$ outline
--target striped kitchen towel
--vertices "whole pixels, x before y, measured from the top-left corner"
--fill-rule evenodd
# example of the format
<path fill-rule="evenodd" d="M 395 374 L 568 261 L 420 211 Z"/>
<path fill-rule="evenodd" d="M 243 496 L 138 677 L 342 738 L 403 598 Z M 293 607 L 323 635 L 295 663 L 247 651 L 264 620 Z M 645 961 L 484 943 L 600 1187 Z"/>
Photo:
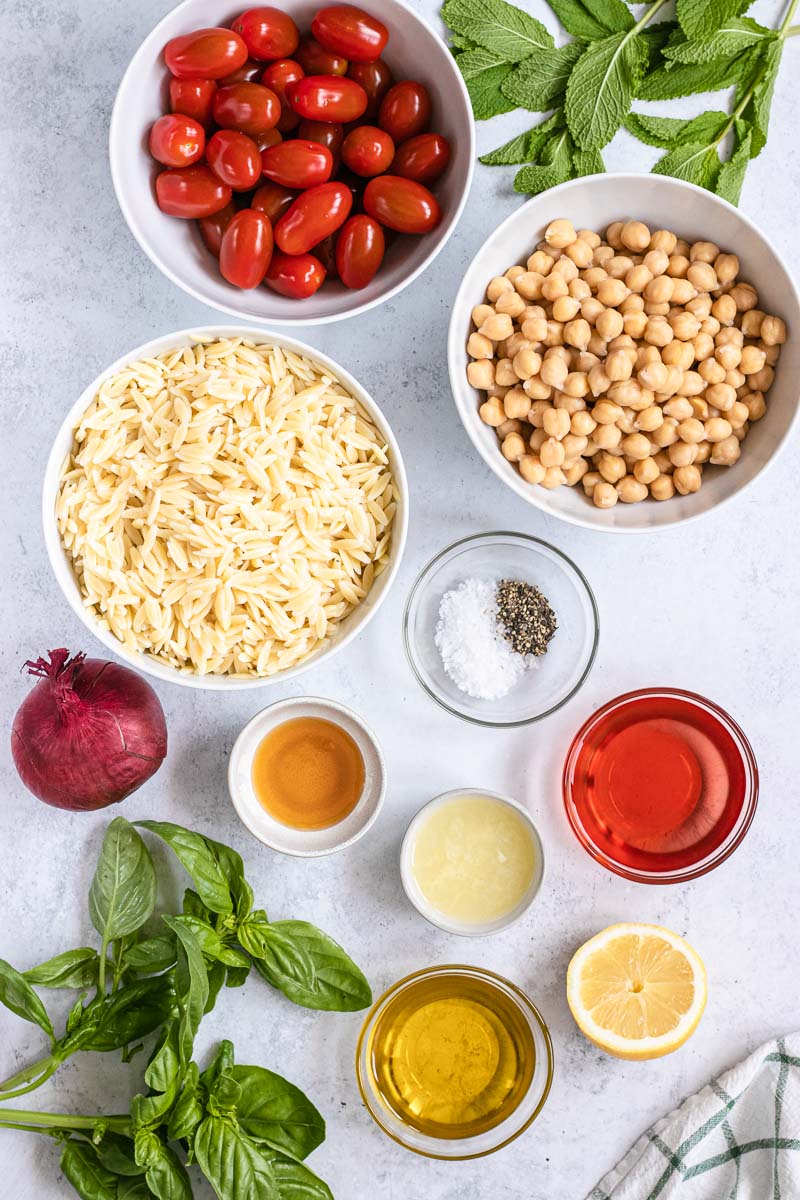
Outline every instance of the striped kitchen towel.
<path fill-rule="evenodd" d="M 800 1032 L 769 1042 L 654 1124 L 636 1143 L 614 1169 L 593 1190 L 587 1200 L 787 1200 L 800 1199 Z"/>

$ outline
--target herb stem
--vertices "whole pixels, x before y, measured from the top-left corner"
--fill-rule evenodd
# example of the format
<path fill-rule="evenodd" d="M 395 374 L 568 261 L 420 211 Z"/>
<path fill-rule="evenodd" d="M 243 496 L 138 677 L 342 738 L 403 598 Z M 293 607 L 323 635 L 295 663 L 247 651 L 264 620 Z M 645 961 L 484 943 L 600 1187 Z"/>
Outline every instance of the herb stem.
<path fill-rule="evenodd" d="M 667 0 L 655 0 L 636 24 L 630 31 L 630 36 L 636 35 L 648 24 L 651 19 L 665 4 Z M 797 4 L 797 0 L 793 0 L 793 5 Z"/>
<path fill-rule="evenodd" d="M 63 1060 L 53 1055 L 49 1055 L 37 1061 L 0 1083 L 0 1102 L 29 1092 L 40 1086 L 55 1073 Z"/>
<path fill-rule="evenodd" d="M 781 36 L 793 36 L 800 31 L 800 28 L 789 29 L 790 23 L 793 17 L 799 0 L 790 0 L 789 5 L 778 31 Z"/>
<path fill-rule="evenodd" d="M 130 1133 L 131 1121 L 128 1115 L 106 1116 L 100 1113 L 93 1116 L 75 1116 L 67 1114 L 40 1112 L 15 1109 L 0 1110 L 0 1125 L 15 1128 L 23 1126 L 32 1131 L 47 1133 L 54 1129 L 65 1130 L 92 1130 L 100 1124 L 109 1129 L 122 1133 Z"/>

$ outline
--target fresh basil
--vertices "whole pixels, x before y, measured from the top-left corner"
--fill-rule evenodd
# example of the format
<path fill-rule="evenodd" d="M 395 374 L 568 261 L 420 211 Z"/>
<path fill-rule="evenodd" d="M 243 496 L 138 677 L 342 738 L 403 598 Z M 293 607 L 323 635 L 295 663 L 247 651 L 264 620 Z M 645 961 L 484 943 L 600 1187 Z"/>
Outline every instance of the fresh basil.
<path fill-rule="evenodd" d="M 118 1200 L 118 1188 L 119 1176 L 104 1167 L 94 1146 L 89 1142 L 70 1139 L 65 1144 L 61 1154 L 60 1165 L 64 1176 L 83 1200 Z"/>
<path fill-rule="evenodd" d="M 202 1094 L 199 1078 L 199 1070 L 195 1062 L 190 1062 L 186 1070 L 180 1093 L 169 1116 L 167 1133 L 170 1139 L 175 1141 L 190 1138 L 204 1116 L 204 1110 L 201 1098 Z"/>
<path fill-rule="evenodd" d="M 105 975 L 107 946 L 113 941 L 138 930 L 148 919 L 154 910 L 156 895 L 156 879 L 153 864 L 144 842 L 134 828 L 122 817 L 116 817 L 110 824 L 104 837 L 98 862 L 89 893 L 89 909 L 92 922 L 102 940 L 99 969 L 99 989 L 103 989 Z"/>
<path fill-rule="evenodd" d="M 194 1039 L 205 1011 L 206 1002 L 208 998 L 208 976 L 201 949 L 194 933 L 177 919 L 164 916 L 163 921 L 177 934 L 180 945 L 175 977 L 175 986 L 181 1013 L 179 1028 L 179 1046 L 182 1062 L 187 1063 L 191 1059 Z"/>
<path fill-rule="evenodd" d="M 233 902 L 235 914 L 238 920 L 244 919 L 250 912 L 253 906 L 254 896 L 252 889 L 245 877 L 244 866 L 241 856 L 229 846 L 218 842 L 210 838 L 206 838 L 206 843 L 215 856 L 228 885 Z"/>
<path fill-rule="evenodd" d="M 218 861 L 205 838 L 199 834 L 172 823 L 146 820 L 136 824 L 155 834 L 167 843 L 192 879 L 202 902 L 213 912 L 225 915 L 233 911 L 233 905 L 227 881 Z"/>
<path fill-rule="evenodd" d="M 275 1155 L 271 1163 L 279 1194 L 281 1200 L 333 1200 L 333 1195 L 326 1183 L 318 1177 L 304 1165 Z"/>
<path fill-rule="evenodd" d="M 135 1144 L 136 1162 L 145 1169 L 145 1177 L 149 1191 L 160 1200 L 191 1200 L 193 1193 L 186 1170 L 173 1150 L 163 1142 L 158 1135 L 147 1129 L 141 1129 L 136 1133 Z"/>
<path fill-rule="evenodd" d="M 63 988 L 77 989 L 91 987 L 97 983 L 99 956 L 96 950 L 86 947 L 64 952 L 24 972 L 24 976 L 29 983 L 54 989 Z"/>
<path fill-rule="evenodd" d="M 0 1002 L 6 1007 L 22 1018 L 37 1025 L 53 1039 L 55 1035 L 51 1021 L 42 1002 L 25 977 L 5 960 L 0 959 Z"/>
<path fill-rule="evenodd" d="M 271 1163 L 255 1143 L 242 1132 L 234 1121 L 225 1117 L 209 1116 L 201 1123 L 194 1137 L 193 1148 L 196 1161 L 221 1200 L 280 1200 L 277 1182 Z"/>
<path fill-rule="evenodd" d="M 174 965 L 177 959 L 177 948 L 175 938 L 168 935 L 158 935 L 141 940 L 126 948 L 121 955 L 124 965 L 139 973 L 148 973 L 155 974 L 167 970 Z"/>
<path fill-rule="evenodd" d="M 301 1090 L 278 1074 L 259 1066 L 233 1066 L 231 1073 L 240 1090 L 236 1105 L 236 1114 L 240 1125 L 246 1133 L 290 1157 L 302 1160 L 325 1140 L 325 1120 Z"/>
<path fill-rule="evenodd" d="M 173 1012 L 175 997 L 171 979 L 166 976 L 157 976 L 133 982 L 110 995 L 97 998 L 84 1008 L 79 1020 L 67 1039 L 65 1048 L 69 1053 L 76 1049 L 99 1052 L 108 1052 L 121 1048 L 146 1036 L 168 1020 Z"/>
<path fill-rule="evenodd" d="M 258 932 L 263 953 L 254 957 L 255 966 L 263 977 L 296 1004 L 309 1008 L 333 1011 L 356 1011 L 367 1007 L 372 1001 L 371 989 L 364 975 L 348 955 L 334 940 L 310 923 L 302 921 L 288 920 L 270 923 Z"/>

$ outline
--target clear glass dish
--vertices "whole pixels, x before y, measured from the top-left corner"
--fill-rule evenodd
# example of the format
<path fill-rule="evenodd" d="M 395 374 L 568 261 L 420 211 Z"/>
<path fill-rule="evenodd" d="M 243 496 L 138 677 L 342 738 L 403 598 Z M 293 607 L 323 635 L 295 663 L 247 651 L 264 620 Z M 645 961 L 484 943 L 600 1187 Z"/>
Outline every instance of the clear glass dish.
<path fill-rule="evenodd" d="M 479 725 L 502 727 L 518 726 L 542 719 L 557 710 L 577 693 L 589 674 L 596 655 L 599 633 L 599 617 L 596 601 L 587 580 L 577 566 L 559 550 L 536 537 L 512 532 L 490 532 L 462 539 L 443 550 L 422 570 L 410 592 L 404 615 L 404 644 L 410 665 L 421 686 L 440 705 L 454 715 Z M 434 640 L 442 596 L 465 579 L 472 576 L 490 580 L 517 579 L 536 585 L 551 604 L 559 626 L 548 648 L 535 669 L 527 671 L 504 697 L 492 700 L 477 699 L 460 690 L 446 672 Z"/>
<path fill-rule="evenodd" d="M 419 1155 L 433 1159 L 464 1160 L 482 1157 L 499 1150 L 521 1135 L 535 1120 L 545 1103 L 552 1083 L 554 1066 L 552 1043 L 548 1029 L 538 1009 L 516 985 L 496 974 L 479 968 L 460 965 L 444 965 L 419 971 L 400 980 L 377 1000 L 367 1015 L 360 1033 L 356 1051 L 356 1076 L 362 1098 L 370 1114 L 382 1130 L 397 1143 Z M 480 980 L 501 991 L 506 999 L 511 1001 L 529 1028 L 534 1046 L 533 1072 L 526 1092 L 506 1119 L 486 1131 L 471 1137 L 438 1138 L 422 1132 L 402 1122 L 380 1093 L 373 1066 L 373 1035 L 385 1007 L 413 984 L 436 977 L 451 980 Z"/>

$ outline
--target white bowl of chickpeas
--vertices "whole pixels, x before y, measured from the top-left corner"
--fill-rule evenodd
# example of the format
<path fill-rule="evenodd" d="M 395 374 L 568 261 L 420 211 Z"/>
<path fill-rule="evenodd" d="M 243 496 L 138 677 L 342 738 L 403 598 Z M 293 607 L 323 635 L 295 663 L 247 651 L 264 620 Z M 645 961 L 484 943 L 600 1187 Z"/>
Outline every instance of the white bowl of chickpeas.
<path fill-rule="evenodd" d="M 787 439 L 797 414 L 800 361 L 800 301 L 795 285 L 771 243 L 741 211 L 709 192 L 679 180 L 651 175 L 619 174 L 580 178 L 535 197 L 509 217 L 482 246 L 463 279 L 452 312 L 448 349 L 451 383 L 458 411 L 473 443 L 492 470 L 527 501 L 555 517 L 605 531 L 638 532 L 671 526 L 698 517 L 727 501 L 756 478 Z"/>

